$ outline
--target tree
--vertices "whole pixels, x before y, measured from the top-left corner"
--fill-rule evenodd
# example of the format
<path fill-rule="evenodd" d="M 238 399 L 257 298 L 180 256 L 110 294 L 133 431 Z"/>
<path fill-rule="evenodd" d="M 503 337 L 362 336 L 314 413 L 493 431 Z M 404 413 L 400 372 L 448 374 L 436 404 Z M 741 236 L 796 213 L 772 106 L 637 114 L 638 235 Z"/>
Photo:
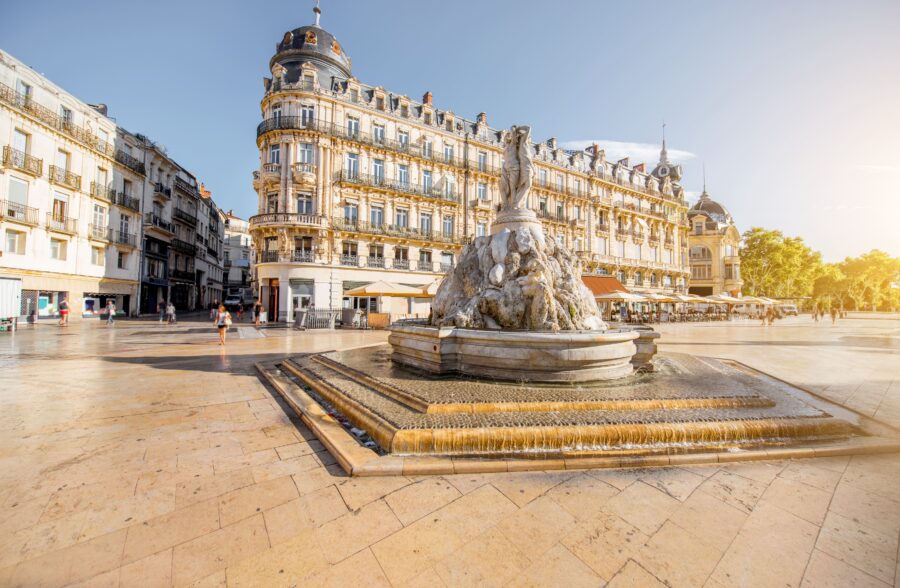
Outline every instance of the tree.
<path fill-rule="evenodd" d="M 881 308 L 890 309 L 896 307 L 898 296 L 897 289 L 892 287 L 900 275 L 900 259 L 892 257 L 882 251 L 876 249 L 856 258 L 846 258 L 839 266 L 840 270 L 846 277 L 846 294 L 854 303 L 855 310 L 864 309 L 867 305 L 872 311 Z"/>
<path fill-rule="evenodd" d="M 822 308 L 829 308 L 833 306 L 844 308 L 847 297 L 848 281 L 838 265 L 839 264 L 827 264 L 822 267 L 822 272 L 816 279 L 813 286 L 813 297 L 817 305 Z"/>
<path fill-rule="evenodd" d="M 743 289 L 746 294 L 757 296 L 768 296 L 782 298 L 797 298 L 810 296 L 813 292 L 814 281 L 822 274 L 821 254 L 811 249 L 798 237 L 786 237 L 779 231 L 753 227 L 743 234 L 744 243 L 740 252 L 741 262 L 741 271 L 744 282 Z"/>

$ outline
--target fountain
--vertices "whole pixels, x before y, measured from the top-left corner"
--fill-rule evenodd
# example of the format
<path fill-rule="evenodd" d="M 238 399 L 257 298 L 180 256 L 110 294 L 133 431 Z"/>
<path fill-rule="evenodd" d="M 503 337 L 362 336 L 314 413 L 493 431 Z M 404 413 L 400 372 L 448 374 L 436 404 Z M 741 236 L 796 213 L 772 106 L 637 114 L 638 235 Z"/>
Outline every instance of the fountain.
<path fill-rule="evenodd" d="M 611 329 L 602 321 L 590 292 L 582 284 L 579 260 L 564 247 L 547 238 L 534 212 L 526 207 L 533 174 L 529 127 L 515 126 L 504 134 L 505 155 L 501 176 L 502 207 L 488 235 L 477 238 L 463 250 L 458 264 L 438 287 L 429 323 L 392 325 L 388 344 L 298 356 L 256 366 L 351 475 L 418 474 L 683 464 L 900 450 L 895 430 L 737 362 L 668 352 L 654 359 L 656 333 L 649 328 Z"/>
<path fill-rule="evenodd" d="M 630 330 L 610 331 L 600 316 L 593 296 L 582 281 L 580 260 L 562 245 L 547 238 L 534 211 L 527 208 L 533 173 L 529 126 L 514 126 L 503 134 L 504 158 L 500 182 L 501 208 L 489 235 L 478 237 L 463 250 L 458 263 L 442 282 L 433 301 L 431 325 L 394 325 L 390 338 L 393 362 L 439 374 L 455 373 L 490 378 L 539 382 L 582 382 L 613 379 L 631 375 L 637 333 Z"/>

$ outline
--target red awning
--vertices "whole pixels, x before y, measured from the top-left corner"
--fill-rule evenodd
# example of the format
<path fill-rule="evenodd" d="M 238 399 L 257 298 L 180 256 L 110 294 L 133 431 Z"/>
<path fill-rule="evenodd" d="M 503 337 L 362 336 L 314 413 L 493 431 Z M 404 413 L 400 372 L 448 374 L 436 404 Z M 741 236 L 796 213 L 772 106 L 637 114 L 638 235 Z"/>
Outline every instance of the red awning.
<path fill-rule="evenodd" d="M 610 276 L 582 276 L 582 280 L 586 286 L 590 289 L 594 296 L 596 296 L 612 292 L 629 292 L 629 290 L 614 277 Z"/>

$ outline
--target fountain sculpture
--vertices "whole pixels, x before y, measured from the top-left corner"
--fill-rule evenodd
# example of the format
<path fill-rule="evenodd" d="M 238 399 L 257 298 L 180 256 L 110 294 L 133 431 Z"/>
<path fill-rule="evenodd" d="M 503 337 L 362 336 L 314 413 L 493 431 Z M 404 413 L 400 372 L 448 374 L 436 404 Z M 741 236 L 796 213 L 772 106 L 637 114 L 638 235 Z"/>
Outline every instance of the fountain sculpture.
<path fill-rule="evenodd" d="M 393 327 L 390 338 L 395 362 L 437 373 L 456 373 L 510 380 L 581 382 L 619 378 L 632 373 L 631 357 L 637 352 L 633 342 L 639 334 L 629 331 L 610 331 L 600 315 L 592 294 L 582 282 L 580 260 L 567 249 L 546 236 L 535 212 L 527 207 L 533 175 L 530 127 L 514 126 L 503 134 L 504 160 L 500 178 L 501 208 L 488 236 L 478 237 L 463 250 L 458 263 L 441 283 L 433 300 L 431 325 L 401 325 Z"/>

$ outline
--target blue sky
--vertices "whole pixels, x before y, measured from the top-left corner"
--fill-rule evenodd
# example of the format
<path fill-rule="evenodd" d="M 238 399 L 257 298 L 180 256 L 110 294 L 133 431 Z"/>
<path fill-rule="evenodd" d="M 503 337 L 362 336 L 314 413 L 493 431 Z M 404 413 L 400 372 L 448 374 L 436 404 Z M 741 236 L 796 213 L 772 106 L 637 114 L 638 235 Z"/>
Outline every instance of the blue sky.
<path fill-rule="evenodd" d="M 336 35 L 352 59 L 357 78 L 418 99 L 430 89 L 438 106 L 468 117 L 486 110 L 491 125 L 532 124 L 536 140 L 555 136 L 561 142 L 598 140 L 610 152 L 628 151 L 639 160 L 653 161 L 665 119 L 669 148 L 681 151 L 686 190 L 695 195 L 702 189 L 702 163 L 706 163 L 709 192 L 731 210 L 741 230 L 758 225 L 803 237 L 831 261 L 878 247 L 900 256 L 900 2 L 793 1 L 789 2 L 632 2 L 504 0 L 440 2 L 436 0 L 323 0 L 322 26 Z M 263 4 L 230 0 L 146 3 L 49 0 L 36 7 L 20 2 L 5 5 L 0 23 L 0 46 L 85 101 L 108 103 L 111 115 L 128 129 L 150 135 L 209 186 L 219 204 L 245 217 L 256 212 L 250 172 L 258 166 L 255 133 L 268 61 L 284 31 L 312 22 L 311 1 L 270 0 Z"/>

